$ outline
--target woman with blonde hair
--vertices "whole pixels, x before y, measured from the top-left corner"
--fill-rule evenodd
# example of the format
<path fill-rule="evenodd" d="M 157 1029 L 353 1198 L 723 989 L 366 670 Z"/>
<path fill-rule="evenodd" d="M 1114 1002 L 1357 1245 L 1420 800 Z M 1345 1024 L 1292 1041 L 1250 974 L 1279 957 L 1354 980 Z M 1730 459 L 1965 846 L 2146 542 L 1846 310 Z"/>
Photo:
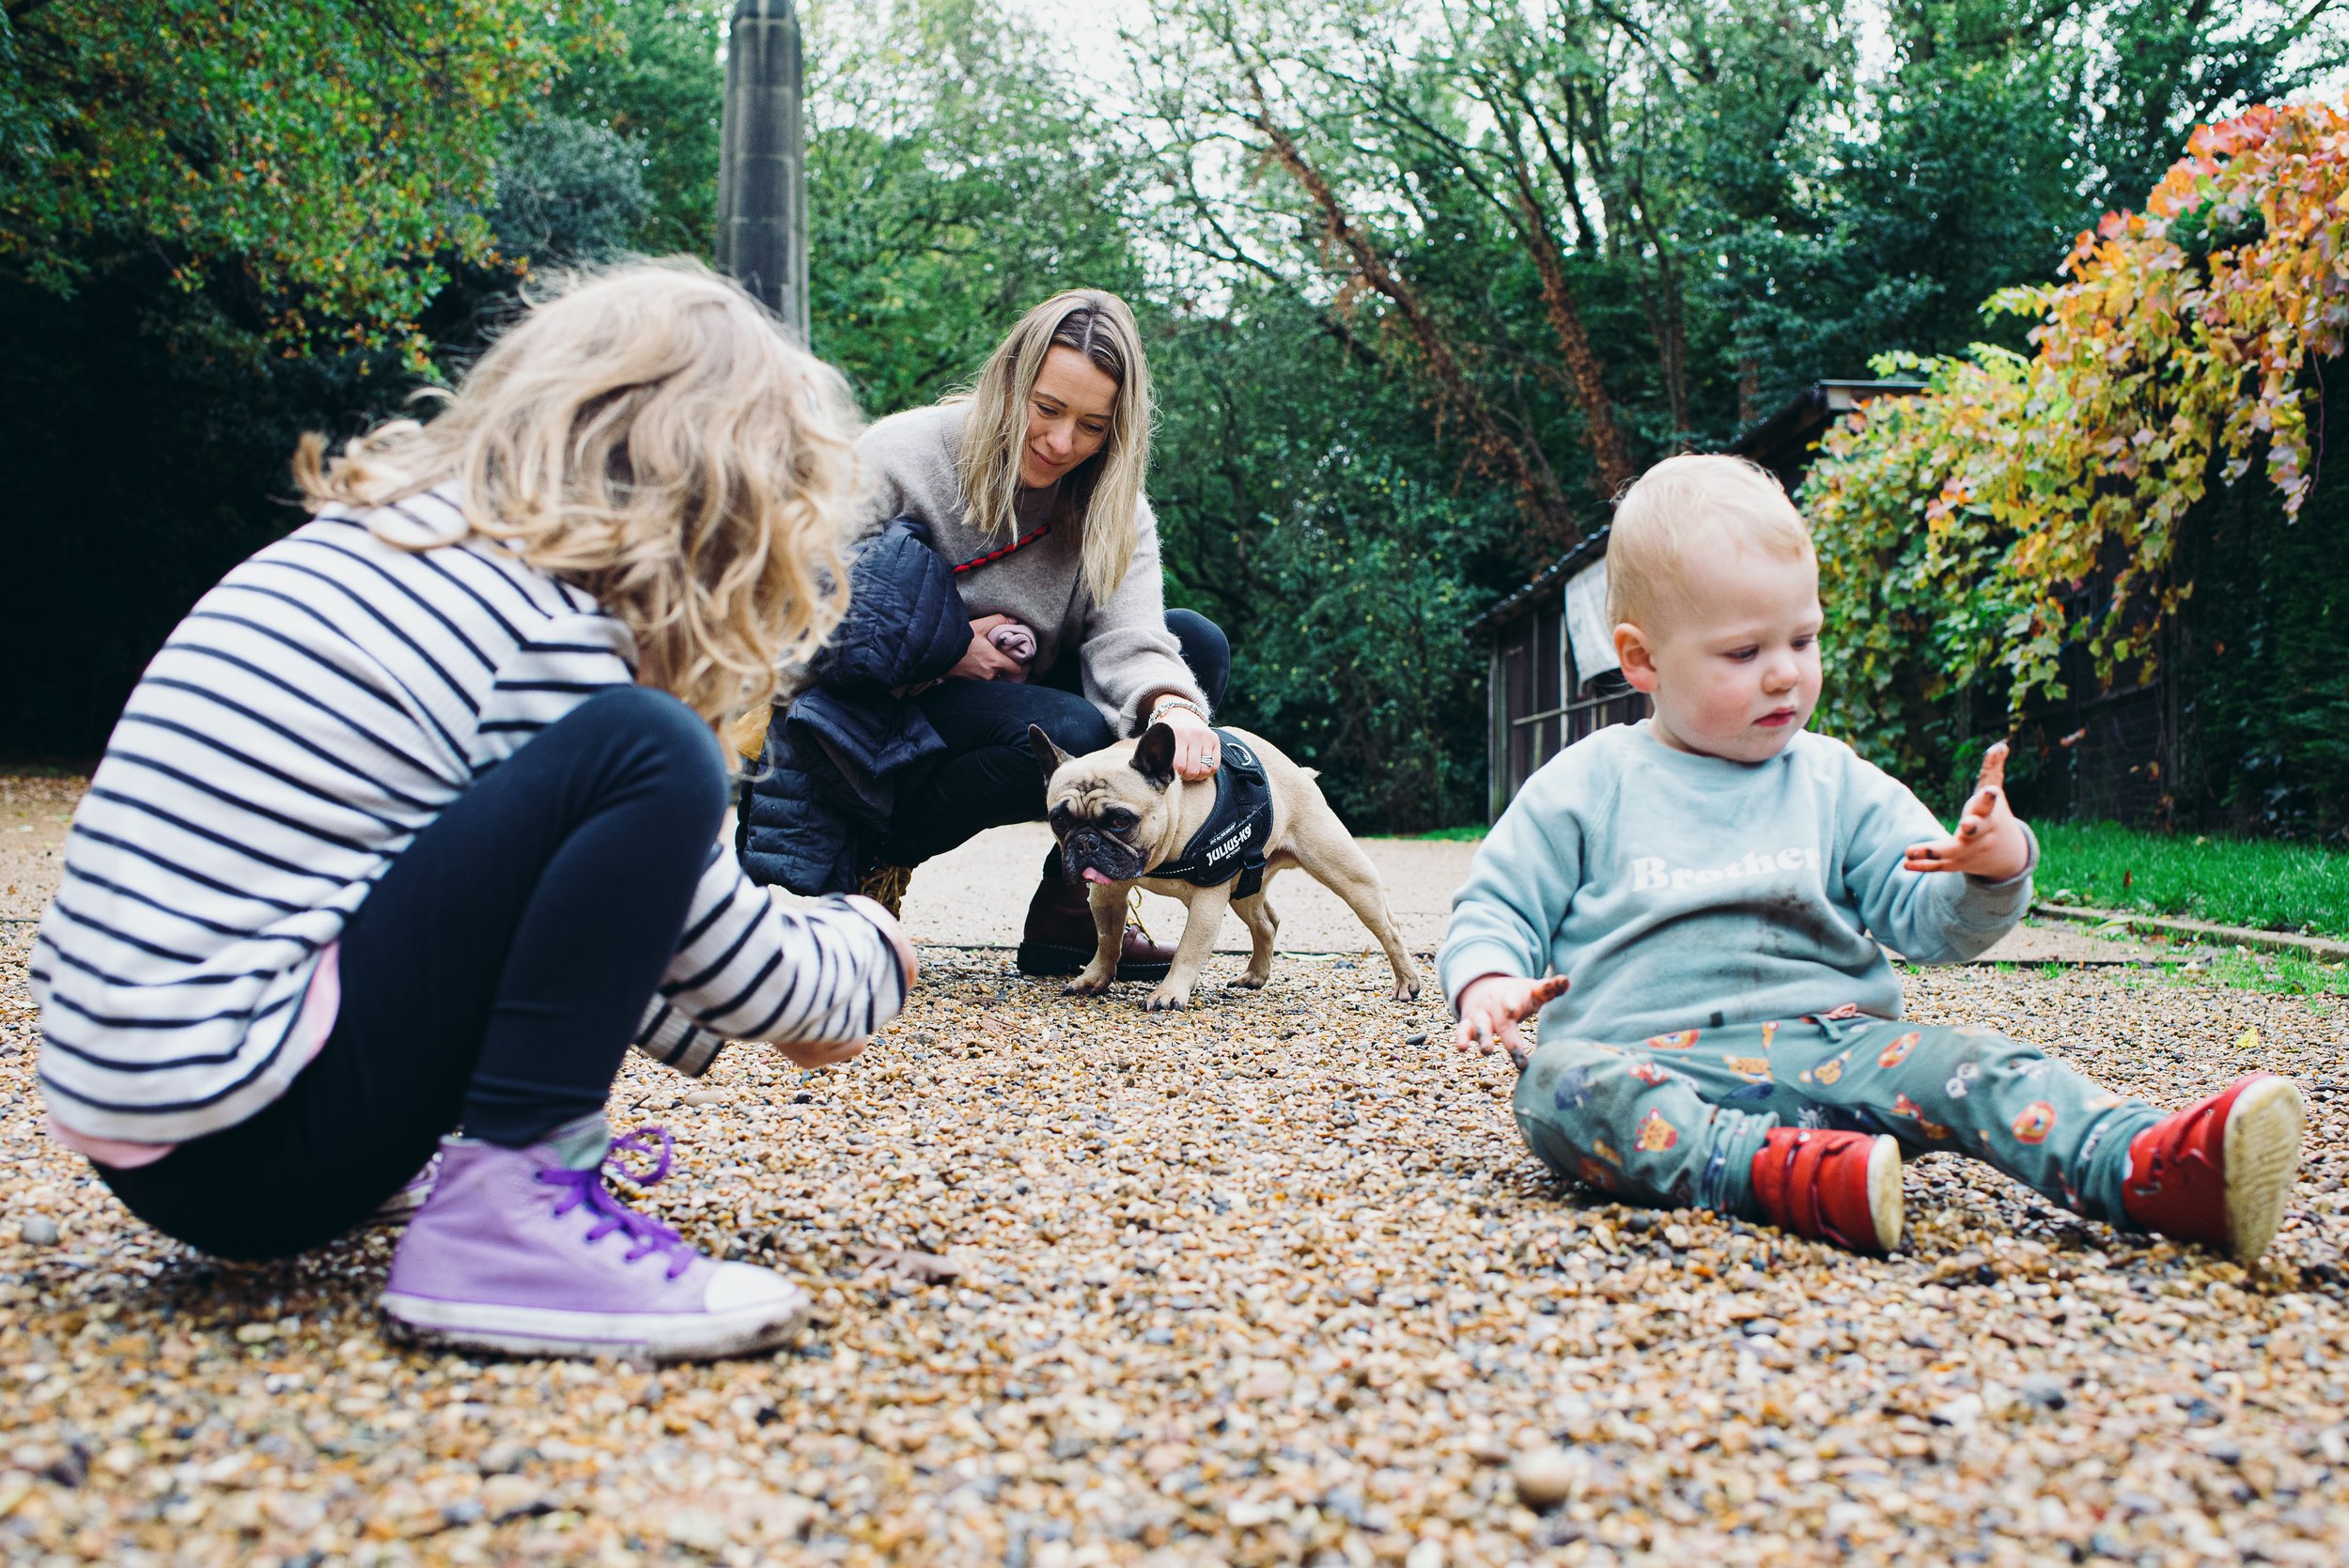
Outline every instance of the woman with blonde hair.
<path fill-rule="evenodd" d="M 139 1218 L 197 1249 L 236 1259 L 289 1255 L 397 1206 L 414 1209 L 381 1299 L 396 1332 L 467 1350 L 595 1355 L 631 1345 L 659 1359 L 741 1353 L 787 1338 L 806 1315 L 806 1295 L 777 1272 L 708 1257 L 607 1188 L 606 1095 L 630 1048 L 693 1075 L 729 1040 L 767 1040 L 804 1065 L 846 1060 L 903 1005 L 913 959 L 893 918 L 868 900 L 786 901 L 749 883 L 716 841 L 729 789 L 716 727 L 773 688 L 773 650 L 809 650 L 837 622 L 854 426 L 844 386 L 733 284 L 692 264 L 633 267 L 585 281 L 537 306 L 486 353 L 428 422 L 392 421 L 328 462 L 310 436 L 294 462 L 312 519 L 231 570 L 177 627 L 132 692 L 69 834 L 61 890 L 39 926 L 31 971 L 44 1035 L 39 1068 L 54 1131 Z M 658 1157 L 643 1186 L 667 1171 L 666 1134 L 616 1146 Z"/>
<path fill-rule="evenodd" d="M 1161 722 L 1174 731 L 1181 776 L 1203 780 L 1218 771 L 1221 749 L 1209 720 L 1229 675 L 1229 645 L 1212 622 L 1163 604 L 1157 528 L 1145 494 L 1153 402 L 1140 334 L 1126 303 L 1103 290 L 1072 290 L 1031 309 L 988 358 L 968 393 L 878 421 L 857 445 L 869 486 L 860 508 L 868 547 L 856 576 L 861 634 L 901 645 L 940 591 L 960 602 L 944 679 L 888 694 L 898 709 L 859 726 L 810 709 L 845 701 L 855 667 L 873 699 L 876 680 L 936 674 L 859 660 L 853 628 L 817 662 L 811 690 L 776 719 L 744 817 L 743 860 L 754 877 L 815 893 L 861 884 L 884 895 L 902 891 L 906 869 L 993 826 L 1043 816 L 1043 779 L 1028 736 L 1032 723 L 1074 755 Z M 1082 885 L 1066 881 L 1051 860 L 1031 902 L 1019 959 L 1026 973 L 1074 973 L 1092 956 L 1095 931 Z M 1129 928 L 1121 978 L 1158 979 L 1172 955 Z M 871 775 L 839 778 L 844 736 L 887 734 Z M 875 551 L 892 526 L 929 549 Z"/>

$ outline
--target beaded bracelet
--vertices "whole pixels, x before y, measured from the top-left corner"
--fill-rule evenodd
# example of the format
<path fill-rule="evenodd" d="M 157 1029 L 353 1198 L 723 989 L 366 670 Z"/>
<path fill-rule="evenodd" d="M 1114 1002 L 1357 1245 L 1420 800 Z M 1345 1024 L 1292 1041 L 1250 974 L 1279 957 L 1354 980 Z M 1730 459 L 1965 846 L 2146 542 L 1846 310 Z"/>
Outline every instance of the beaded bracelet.
<path fill-rule="evenodd" d="M 1161 713 L 1170 708 L 1178 708 L 1190 712 L 1204 723 L 1207 722 L 1207 715 L 1202 707 L 1189 699 L 1178 695 L 1166 695 L 1159 698 L 1152 706 L 1145 728 L 1160 722 Z"/>

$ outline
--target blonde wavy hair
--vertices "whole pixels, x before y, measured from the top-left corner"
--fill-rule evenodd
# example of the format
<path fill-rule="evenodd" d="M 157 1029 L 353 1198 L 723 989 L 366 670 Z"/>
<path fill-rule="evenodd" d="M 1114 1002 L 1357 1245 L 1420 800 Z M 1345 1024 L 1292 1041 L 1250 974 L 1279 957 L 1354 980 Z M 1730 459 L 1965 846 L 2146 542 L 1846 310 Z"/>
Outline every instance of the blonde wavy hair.
<path fill-rule="evenodd" d="M 1080 289 L 1059 293 L 1029 311 L 992 352 L 967 394 L 969 412 L 957 463 L 967 523 L 982 535 L 1007 542 L 1016 537 L 1019 466 L 1034 384 L 1048 353 L 1056 346 L 1075 349 L 1119 387 L 1107 437 L 1100 450 L 1063 478 L 1054 520 L 1080 519 L 1081 572 L 1086 592 L 1097 604 L 1110 598 L 1124 581 L 1137 547 L 1153 415 L 1150 383 L 1138 326 L 1127 303 L 1107 291 Z"/>
<path fill-rule="evenodd" d="M 304 435 L 292 468 L 308 507 L 375 508 L 453 480 L 471 532 L 507 542 L 530 564 L 586 592 L 634 633 L 639 683 L 672 692 L 716 727 L 773 693 L 778 662 L 810 657 L 846 610 L 848 578 L 838 542 L 854 485 L 857 421 L 844 379 L 787 338 L 782 326 L 737 286 L 695 262 L 636 263 L 570 280 L 503 334 L 453 389 L 426 392 L 443 404 L 430 420 L 394 419 L 357 438 L 329 462 L 321 437 Z"/>

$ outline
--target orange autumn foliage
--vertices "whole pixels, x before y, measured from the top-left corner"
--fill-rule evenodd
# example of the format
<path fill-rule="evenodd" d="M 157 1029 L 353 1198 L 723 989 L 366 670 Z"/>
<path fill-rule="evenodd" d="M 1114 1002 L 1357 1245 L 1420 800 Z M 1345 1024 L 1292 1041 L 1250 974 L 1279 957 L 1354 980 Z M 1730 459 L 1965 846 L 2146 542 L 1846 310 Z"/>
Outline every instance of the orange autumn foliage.
<path fill-rule="evenodd" d="M 2085 644 L 2100 681 L 2147 678 L 2155 670 L 2157 630 L 2193 591 L 2172 567 L 2183 525 L 2215 474 L 2232 485 L 2261 459 L 2288 516 L 2297 516 L 2317 478 L 2322 444 L 2310 435 L 2320 362 L 2341 353 L 2349 318 L 2349 112 L 2331 104 L 2257 108 L 2231 121 L 2201 127 L 2140 212 L 2114 212 L 2079 239 L 2052 284 L 2001 290 L 1985 308 L 2037 317 L 2030 357 L 1980 347 L 1967 359 L 1889 356 L 1879 368 L 1920 372 L 1929 383 L 1921 395 L 1877 399 L 1830 433 L 1800 495 L 1817 534 L 1831 621 L 1835 718 L 1856 737 L 1979 680 L 2002 681 L 2016 712 L 2036 695 L 2063 696 L 2058 660 L 2067 643 Z M 2100 573 L 2110 582 L 2106 609 L 2091 616 L 2074 590 Z M 1886 760 L 1916 761 L 1913 744 L 1877 744 Z"/>

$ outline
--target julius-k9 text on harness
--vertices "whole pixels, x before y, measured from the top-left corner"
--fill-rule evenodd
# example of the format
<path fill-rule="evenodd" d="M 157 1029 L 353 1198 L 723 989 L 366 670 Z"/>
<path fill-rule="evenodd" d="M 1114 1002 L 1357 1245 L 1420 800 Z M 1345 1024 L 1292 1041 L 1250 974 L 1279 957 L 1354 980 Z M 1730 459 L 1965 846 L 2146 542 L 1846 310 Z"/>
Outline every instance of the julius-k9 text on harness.
<path fill-rule="evenodd" d="M 1272 798 L 1264 767 L 1250 746 L 1227 730 L 1216 729 L 1222 760 L 1215 777 L 1217 799 L 1211 815 L 1174 860 L 1150 871 L 1151 877 L 1181 879 L 1201 887 L 1215 886 L 1237 877 L 1234 898 L 1252 897 L 1263 888 L 1266 847 L 1273 826 Z"/>

